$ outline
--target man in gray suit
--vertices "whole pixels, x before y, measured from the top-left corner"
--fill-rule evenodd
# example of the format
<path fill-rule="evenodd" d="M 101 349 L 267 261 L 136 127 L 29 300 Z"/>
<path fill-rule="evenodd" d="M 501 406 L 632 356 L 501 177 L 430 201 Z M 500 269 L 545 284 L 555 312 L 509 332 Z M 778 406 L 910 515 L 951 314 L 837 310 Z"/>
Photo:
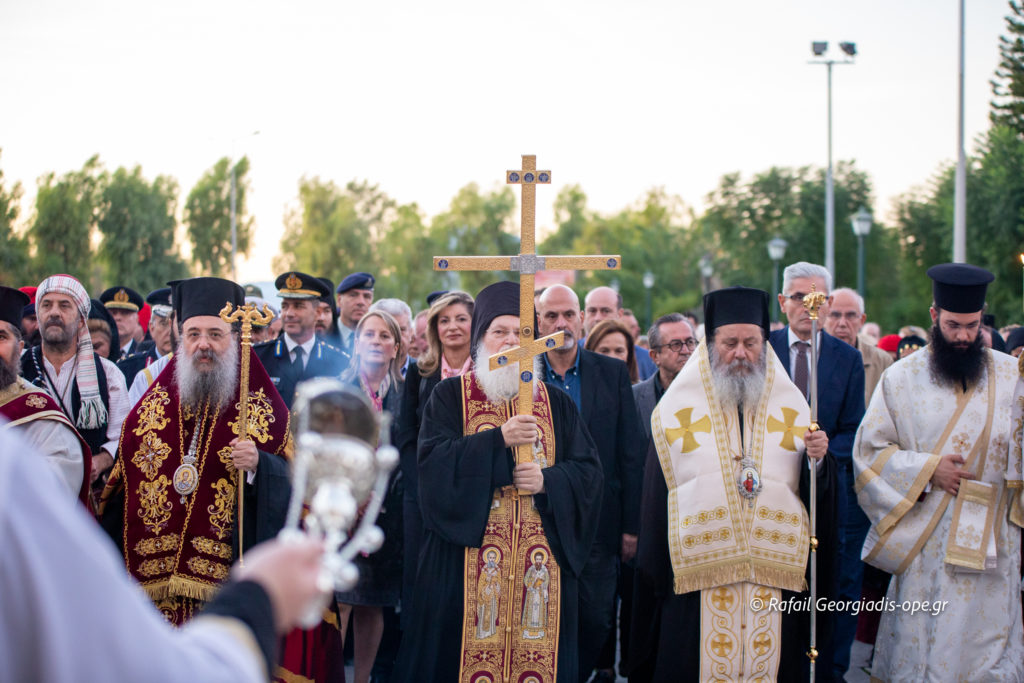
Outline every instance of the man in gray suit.
<path fill-rule="evenodd" d="M 643 425 L 648 441 L 652 438 L 650 420 L 653 409 L 666 389 L 688 360 L 698 343 L 695 337 L 694 330 L 684 316 L 679 313 L 671 313 L 657 319 L 648 332 L 651 357 L 658 370 L 653 376 L 632 386 L 640 421 Z"/>

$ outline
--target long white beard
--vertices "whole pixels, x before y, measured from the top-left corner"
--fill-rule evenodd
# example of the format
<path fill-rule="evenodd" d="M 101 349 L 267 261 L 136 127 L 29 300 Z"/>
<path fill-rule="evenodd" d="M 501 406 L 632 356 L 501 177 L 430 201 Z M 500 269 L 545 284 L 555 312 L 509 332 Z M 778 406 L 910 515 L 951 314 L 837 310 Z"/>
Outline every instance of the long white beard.
<path fill-rule="evenodd" d="M 485 394 L 492 403 L 502 403 L 511 399 L 518 395 L 520 383 L 520 376 L 519 363 L 512 363 L 505 367 L 490 371 L 488 359 L 492 354 L 487 351 L 481 341 L 475 350 L 473 372 L 477 378 Z M 534 358 L 533 377 L 534 393 L 536 396 L 538 383 L 542 375 L 543 366 L 541 358 L 538 356 Z"/>
<path fill-rule="evenodd" d="M 754 363 L 744 360 L 726 364 L 721 359 L 712 343 L 708 347 L 712 370 L 712 377 L 716 396 L 724 410 L 734 410 L 741 405 L 751 407 L 757 406 L 764 389 L 766 372 L 766 353 L 764 348 L 758 361 Z"/>
<path fill-rule="evenodd" d="M 209 399 L 210 406 L 220 409 L 226 406 L 233 396 L 237 385 L 237 379 L 239 355 L 239 347 L 235 344 L 230 344 L 222 357 L 213 352 L 198 351 L 190 357 L 185 353 L 183 340 L 180 340 L 175 357 L 177 361 L 175 371 L 175 379 L 178 386 L 181 403 L 197 408 Z M 196 361 L 202 353 L 207 353 L 214 361 L 213 365 L 208 371 L 201 371 L 196 368 Z"/>

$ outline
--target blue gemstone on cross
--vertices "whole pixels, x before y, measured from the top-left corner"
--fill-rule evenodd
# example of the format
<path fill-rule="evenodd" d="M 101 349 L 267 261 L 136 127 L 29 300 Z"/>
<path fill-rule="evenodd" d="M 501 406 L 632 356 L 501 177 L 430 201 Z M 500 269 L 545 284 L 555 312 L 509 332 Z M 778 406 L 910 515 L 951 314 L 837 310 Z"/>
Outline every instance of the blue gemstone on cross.
<path fill-rule="evenodd" d="M 524 382 L 529 382 L 532 380 L 533 376 L 531 372 L 529 371 L 525 371 L 521 373 L 521 380 Z"/>
<path fill-rule="evenodd" d="M 548 348 L 554 348 L 555 344 L 555 340 L 553 339 L 547 339 L 545 343 Z"/>
<path fill-rule="evenodd" d="M 503 366 L 507 364 L 508 360 L 507 356 L 501 356 L 497 359 L 497 363 L 499 366 Z"/>
<path fill-rule="evenodd" d="M 530 183 L 534 182 L 535 178 L 534 174 L 532 173 L 526 172 L 528 173 L 525 173 L 523 178 L 526 183 Z"/>
<path fill-rule="evenodd" d="M 611 258 L 607 260 L 607 265 L 610 269 L 615 267 L 617 262 L 615 258 Z"/>
<path fill-rule="evenodd" d="M 449 266 L 449 262 L 445 259 L 441 259 L 438 263 L 438 267 L 441 269 L 447 269 Z"/>
<path fill-rule="evenodd" d="M 519 182 L 520 178 L 519 174 L 515 172 L 511 172 L 509 175 L 509 181 L 512 182 Z"/>
<path fill-rule="evenodd" d="M 546 183 L 550 181 L 550 176 L 549 174 L 545 172 L 541 172 L 538 176 L 538 181 L 542 183 Z"/>

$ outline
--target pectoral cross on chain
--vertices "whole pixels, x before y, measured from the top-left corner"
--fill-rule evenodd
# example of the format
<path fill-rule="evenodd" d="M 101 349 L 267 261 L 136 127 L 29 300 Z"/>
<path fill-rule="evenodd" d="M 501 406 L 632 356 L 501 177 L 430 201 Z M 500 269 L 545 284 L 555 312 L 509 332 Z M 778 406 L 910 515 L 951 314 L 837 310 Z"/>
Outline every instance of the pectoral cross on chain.
<path fill-rule="evenodd" d="M 536 155 L 522 155 L 522 169 L 506 171 L 506 184 L 518 184 L 522 187 L 520 253 L 515 256 L 440 256 L 433 259 L 435 271 L 487 271 L 508 270 L 520 273 L 520 337 L 519 346 L 489 357 L 489 366 L 493 371 L 515 361 L 520 363 L 520 385 L 516 403 L 516 414 L 533 414 L 533 373 L 530 359 L 563 344 L 563 332 L 558 332 L 538 339 L 534 337 L 534 303 L 535 273 L 546 270 L 618 270 L 621 266 L 621 258 L 617 255 L 561 256 L 541 256 L 536 254 L 535 239 L 535 215 L 536 185 L 551 183 L 551 171 L 536 169 Z M 516 462 L 528 462 L 534 459 L 533 451 L 529 444 L 517 447 Z"/>

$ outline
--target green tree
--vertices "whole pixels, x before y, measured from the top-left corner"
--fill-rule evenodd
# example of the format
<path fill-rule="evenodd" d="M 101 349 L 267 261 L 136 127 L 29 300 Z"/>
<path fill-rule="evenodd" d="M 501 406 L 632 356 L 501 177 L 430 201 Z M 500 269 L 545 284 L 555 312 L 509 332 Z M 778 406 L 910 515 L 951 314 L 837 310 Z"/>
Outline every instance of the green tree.
<path fill-rule="evenodd" d="M 442 253 L 444 247 L 429 232 L 424 224 L 423 217 L 416 204 L 400 205 L 379 250 L 380 266 L 380 278 L 378 284 L 383 296 L 397 297 L 407 302 L 414 310 L 425 308 L 425 297 L 439 286 L 440 274 L 432 271 L 432 255 Z"/>
<path fill-rule="evenodd" d="M 435 216 L 431 222 L 430 234 L 432 243 L 438 245 L 441 253 L 452 255 L 503 255 L 519 253 L 518 225 L 513 224 L 512 216 L 519 204 L 511 188 L 505 186 L 483 195 L 474 182 L 459 190 L 447 210 Z M 479 272 L 465 271 L 437 277 L 433 280 L 438 288 L 461 289 L 474 295 L 484 286 L 498 279 L 516 279 L 512 272 Z M 425 254 L 426 263 L 430 263 L 430 254 Z"/>
<path fill-rule="evenodd" d="M 144 178 L 140 166 L 130 170 L 121 167 L 109 177 L 102 192 L 98 228 L 103 237 L 98 252 L 106 268 L 106 282 L 112 284 L 126 284 L 145 292 L 164 286 L 167 281 L 188 276 L 188 269 L 174 245 L 176 225 L 175 210 L 178 187 L 174 179 L 159 175 L 151 184 Z"/>
<path fill-rule="evenodd" d="M 101 165 L 96 155 L 86 162 L 81 170 L 69 172 L 58 180 L 52 172 L 40 178 L 35 205 L 35 218 L 29 230 L 29 238 L 35 254 L 32 264 L 33 271 L 40 280 L 52 274 L 65 273 L 75 276 L 94 289 L 99 284 L 100 274 L 93 266 L 91 237 L 96 221 L 103 180 Z"/>
<path fill-rule="evenodd" d="M 1000 62 L 994 77 L 990 82 L 993 95 L 991 103 L 990 119 L 994 125 L 1008 126 L 1019 135 L 1024 134 L 1024 5 L 1017 0 L 1009 0 L 1010 13 L 1006 18 L 1007 35 L 1000 36 L 999 42 Z"/>
<path fill-rule="evenodd" d="M 30 275 L 28 247 L 27 239 L 16 232 L 15 226 L 19 213 L 19 204 L 22 194 L 21 183 L 15 183 L 9 190 L 4 186 L 2 169 L 0 171 L 0 283 L 16 287 L 39 282 Z"/>
<path fill-rule="evenodd" d="M 274 261 L 274 267 L 279 272 L 292 269 L 330 278 L 336 282 L 353 271 L 375 271 L 378 265 L 377 248 L 382 235 L 386 234 L 394 213 L 394 202 L 375 185 L 353 181 L 341 189 L 332 181 L 323 181 L 316 177 L 300 179 L 298 205 L 285 215 L 285 232 L 281 242 L 281 253 Z"/>
<path fill-rule="evenodd" d="M 184 219 L 187 226 L 187 233 L 192 245 L 192 260 L 203 274 L 215 276 L 231 275 L 232 265 L 231 214 L 231 171 L 230 160 L 225 156 L 203 175 L 189 193 L 184 209 Z M 239 257 L 249 253 L 253 228 L 253 218 L 247 215 L 247 205 L 249 160 L 243 156 L 234 166 L 236 193 L 236 232 L 237 250 Z"/>

